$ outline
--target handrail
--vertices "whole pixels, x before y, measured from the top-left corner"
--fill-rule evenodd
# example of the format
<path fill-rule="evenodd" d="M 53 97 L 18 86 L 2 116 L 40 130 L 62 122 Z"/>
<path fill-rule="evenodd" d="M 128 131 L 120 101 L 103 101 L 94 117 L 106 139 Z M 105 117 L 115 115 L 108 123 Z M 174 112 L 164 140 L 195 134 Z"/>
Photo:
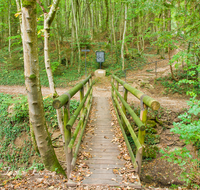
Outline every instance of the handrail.
<path fill-rule="evenodd" d="M 92 84 L 88 90 L 86 94 L 82 100 L 80 104 L 77 109 L 76 109 L 74 113 L 71 117 L 66 126 L 67 129 L 72 128 L 73 125 L 76 120 L 76 119 L 78 116 L 83 106 L 86 101 L 88 96 L 90 93 L 90 91 L 94 83 L 92 83 Z"/>
<path fill-rule="evenodd" d="M 131 160 L 136 171 L 140 174 L 141 170 L 142 158 L 142 153 L 144 145 L 145 132 L 145 128 L 147 120 L 147 110 L 148 106 L 154 110 L 158 110 L 160 106 L 159 102 L 158 102 L 152 98 L 146 95 L 142 92 L 138 90 L 127 84 L 123 81 L 114 75 L 112 75 L 113 80 L 117 81 L 116 88 L 114 82 L 115 81 L 111 82 L 112 90 L 112 99 L 114 107 L 122 133 L 124 137 L 129 153 Z M 140 118 L 139 118 L 128 104 L 127 101 L 127 94 L 128 92 L 132 93 L 135 96 L 141 101 L 141 107 Z M 138 137 L 136 137 L 135 133 L 126 116 L 126 110 L 127 110 L 135 122 L 138 127 Z M 128 130 L 136 146 L 137 150 L 136 154 L 136 158 L 135 158 L 129 142 L 125 130 Z M 119 83 L 123 85 L 124 89 L 124 99 L 118 91 L 118 85 Z M 121 101 L 122 105 L 122 108 L 119 103 L 118 99 Z M 121 115 L 121 119 L 120 117 L 119 115 Z"/>
<path fill-rule="evenodd" d="M 59 98 L 54 99 L 53 103 L 53 107 L 56 109 L 58 109 L 65 105 L 69 100 L 71 98 L 87 83 L 91 77 L 91 76 L 90 74 L 87 78 L 79 83 L 74 87 L 67 92 L 58 97 Z"/>
<path fill-rule="evenodd" d="M 129 112 L 132 117 L 135 121 L 137 125 L 141 130 L 145 130 L 145 126 L 144 125 L 140 119 L 126 102 L 122 97 L 121 95 L 117 90 L 113 83 L 111 83 L 112 86 L 119 98 L 125 107 Z"/>
<path fill-rule="evenodd" d="M 151 110 L 157 110 L 161 107 L 160 106 L 159 102 L 150 97 L 146 95 L 142 92 L 134 88 L 125 82 L 114 75 L 112 75 L 113 78 L 123 86 L 124 86 L 125 90 L 126 89 L 135 96 L 139 99 L 143 98 L 143 102 L 149 107 L 153 109 Z"/>
<path fill-rule="evenodd" d="M 130 123 L 126 117 L 126 116 L 123 112 L 121 107 L 117 99 L 116 98 L 115 96 L 114 99 L 114 100 L 116 104 L 118 109 L 120 110 L 118 111 L 122 114 L 121 115 L 125 122 L 126 126 L 127 126 L 130 133 L 134 141 L 138 151 L 140 151 L 141 154 L 142 152 L 142 147 L 133 129 L 132 128 Z"/>
<path fill-rule="evenodd" d="M 71 171 L 75 165 L 79 149 L 83 135 L 87 122 L 92 103 L 92 87 L 94 83 L 95 82 L 91 82 L 91 75 L 79 83 L 74 87 L 67 92 L 63 94 L 59 97 L 54 100 L 53 103 L 53 107 L 56 109 L 60 109 L 63 105 L 64 109 L 64 115 L 63 119 L 64 123 L 63 134 L 64 144 L 64 148 L 66 156 L 67 164 L 67 176 L 69 179 Z M 70 100 L 79 90 L 80 92 L 80 103 L 78 107 L 70 118 L 69 109 Z M 72 134 L 71 130 L 76 120 L 79 115 L 80 115 L 80 119 L 77 125 L 73 134 Z M 78 135 L 79 131 L 81 131 L 80 134 L 74 153 L 72 152 L 75 142 L 76 139 Z M 87 91 L 84 97 L 84 86 L 87 82 Z"/>

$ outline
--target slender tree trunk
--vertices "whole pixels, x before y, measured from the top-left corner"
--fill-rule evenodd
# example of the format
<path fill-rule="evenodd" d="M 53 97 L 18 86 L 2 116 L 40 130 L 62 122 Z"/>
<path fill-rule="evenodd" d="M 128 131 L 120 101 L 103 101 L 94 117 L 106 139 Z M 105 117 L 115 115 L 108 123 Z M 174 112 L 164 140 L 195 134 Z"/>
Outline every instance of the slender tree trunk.
<path fill-rule="evenodd" d="M 80 49 L 80 45 L 79 41 L 78 32 L 77 20 L 75 14 L 74 5 L 73 4 L 73 0 L 71 0 L 72 7 L 72 11 L 74 20 L 75 30 L 76 34 L 76 38 L 78 49 L 78 73 L 80 73 L 80 68 L 81 70 L 80 66 L 81 54 Z"/>
<path fill-rule="evenodd" d="M 40 84 L 39 75 L 39 67 L 37 47 L 37 33 L 36 0 L 22 0 L 22 17 L 23 39 L 24 63 L 24 69 L 25 81 L 27 92 L 28 97 L 29 111 L 30 121 L 34 131 L 38 147 L 44 164 L 47 169 L 51 171 L 56 171 L 66 176 L 64 171 L 58 161 L 53 148 L 50 136 L 48 132 L 44 115 L 44 111 Z"/>
<path fill-rule="evenodd" d="M 9 56 L 11 59 L 11 38 L 10 40 L 11 34 L 11 16 L 10 18 L 11 12 L 10 14 L 11 10 L 11 0 L 9 0 L 8 9 L 8 21 L 9 35 L 9 47 L 8 45 Z"/>
<path fill-rule="evenodd" d="M 106 30 L 108 30 L 109 26 L 109 11 L 108 0 L 105 0 L 106 10 L 107 10 L 106 13 Z"/>
<path fill-rule="evenodd" d="M 127 12 L 128 6 L 126 2 L 125 5 L 125 13 L 124 28 L 122 42 L 121 52 L 122 66 L 122 70 L 126 69 L 125 68 L 124 57 L 124 46 L 125 38 L 126 30 L 127 16 Z"/>
<path fill-rule="evenodd" d="M 94 32 L 94 12 L 93 7 L 94 7 L 92 3 L 91 5 L 91 9 L 89 9 L 90 13 L 90 28 L 91 40 L 93 40 Z"/>
<path fill-rule="evenodd" d="M 21 0 L 16 0 L 17 10 L 17 12 L 21 12 Z M 20 28 L 21 34 L 21 39 L 23 37 L 22 32 L 22 17 L 23 16 L 19 15 Z M 23 40 L 22 39 L 22 41 L 23 41 Z"/>
<path fill-rule="evenodd" d="M 110 6 L 112 6 L 111 10 L 112 14 L 112 22 L 111 20 L 112 26 L 112 30 L 113 36 L 114 46 L 116 46 L 116 37 L 115 33 L 114 20 L 114 2 L 113 5 L 110 1 Z"/>
<path fill-rule="evenodd" d="M 71 39 L 71 55 L 70 59 L 71 57 L 70 62 L 72 66 L 74 62 L 74 36 L 75 36 L 74 32 L 74 28 L 73 17 L 72 18 L 72 23 L 71 34 L 72 32 Z"/>
<path fill-rule="evenodd" d="M 171 11 L 169 8 L 168 13 L 168 31 L 171 32 Z M 177 80 L 174 75 L 172 66 L 170 63 L 170 68 L 172 79 L 174 79 L 176 82 Z M 170 62 L 171 56 L 170 43 L 168 46 L 168 56 Z"/>
<path fill-rule="evenodd" d="M 53 5 L 52 5 L 49 13 L 44 13 L 44 52 L 45 66 L 48 78 L 50 90 L 52 94 L 53 98 L 57 97 L 57 93 L 55 87 L 53 79 L 53 75 L 50 63 L 50 55 L 49 51 L 50 43 L 49 45 L 50 31 L 50 26 L 55 16 L 57 7 L 58 7 L 59 1 L 60 0 L 56 0 Z M 63 118 L 62 114 L 61 109 L 58 109 L 56 110 L 57 114 L 58 124 L 63 138 L 63 142 L 64 142 L 64 138 L 63 129 L 64 128 L 63 123 Z"/>

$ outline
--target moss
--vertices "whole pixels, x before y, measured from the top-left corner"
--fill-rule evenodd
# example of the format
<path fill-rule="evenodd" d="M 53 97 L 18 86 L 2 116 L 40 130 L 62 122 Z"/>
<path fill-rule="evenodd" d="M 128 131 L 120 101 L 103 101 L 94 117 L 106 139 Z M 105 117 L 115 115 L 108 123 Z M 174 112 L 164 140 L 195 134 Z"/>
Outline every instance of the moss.
<path fill-rule="evenodd" d="M 22 7 L 27 7 L 32 6 L 37 2 L 34 0 L 23 0 L 22 3 Z"/>
<path fill-rule="evenodd" d="M 157 153 L 159 152 L 159 148 L 155 145 L 146 145 L 144 151 L 143 152 L 143 156 L 146 158 L 156 158 Z"/>
<path fill-rule="evenodd" d="M 30 75 L 29 79 L 32 79 L 30 80 L 36 79 L 36 75 L 35 74 L 31 74 L 33 75 Z"/>

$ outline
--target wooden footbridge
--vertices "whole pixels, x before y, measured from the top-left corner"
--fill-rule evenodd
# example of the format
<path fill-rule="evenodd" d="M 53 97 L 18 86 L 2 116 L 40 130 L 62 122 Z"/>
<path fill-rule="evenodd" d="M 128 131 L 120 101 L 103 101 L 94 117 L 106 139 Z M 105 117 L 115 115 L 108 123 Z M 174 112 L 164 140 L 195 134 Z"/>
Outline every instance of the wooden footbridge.
<path fill-rule="evenodd" d="M 92 93 L 92 88 L 94 84 L 91 80 L 91 76 L 89 76 L 78 84 L 73 88 L 56 99 L 54 100 L 53 104 L 54 108 L 58 109 L 64 106 L 64 121 L 63 138 L 65 142 L 65 151 L 67 163 L 67 175 L 70 180 L 70 175 L 76 164 L 77 156 L 80 151 L 90 152 L 90 158 L 85 161 L 89 167 L 91 175 L 85 178 L 82 182 L 83 185 L 104 185 L 121 187 L 119 186 L 128 186 L 134 188 L 141 188 L 139 176 L 141 171 L 142 159 L 142 153 L 144 145 L 145 129 L 147 118 L 147 113 L 148 107 L 154 110 L 158 110 L 160 106 L 158 102 L 113 75 L 111 85 L 112 85 L 111 96 L 116 115 L 128 150 L 134 170 L 132 170 L 132 178 L 135 179 L 130 182 L 124 181 L 120 169 L 125 168 L 126 160 L 118 159 L 120 152 L 118 145 L 113 143 L 115 136 L 114 129 L 111 125 L 112 121 L 108 99 L 103 97 L 93 98 Z M 141 106 L 140 118 L 137 116 L 127 102 L 127 98 L 128 92 L 139 99 Z M 80 90 L 80 105 L 71 117 L 69 114 L 69 107 L 70 99 Z M 93 133 L 86 133 L 84 138 L 82 138 L 87 124 L 92 103 L 95 107 L 96 113 L 89 119 L 94 129 Z M 138 128 L 138 136 L 136 136 L 134 130 L 126 116 L 127 111 L 134 120 Z M 134 155 L 126 134 L 130 134 L 136 146 L 136 155 Z M 124 90 L 122 95 L 118 90 L 120 84 L 123 86 Z M 79 150 L 81 142 L 86 149 L 87 150 Z M 68 186 L 76 185 L 76 184 L 69 180 Z M 84 95 L 84 89 L 88 90 Z M 74 126 L 76 119 L 78 124 Z M 117 170 L 119 172 L 113 172 Z"/>

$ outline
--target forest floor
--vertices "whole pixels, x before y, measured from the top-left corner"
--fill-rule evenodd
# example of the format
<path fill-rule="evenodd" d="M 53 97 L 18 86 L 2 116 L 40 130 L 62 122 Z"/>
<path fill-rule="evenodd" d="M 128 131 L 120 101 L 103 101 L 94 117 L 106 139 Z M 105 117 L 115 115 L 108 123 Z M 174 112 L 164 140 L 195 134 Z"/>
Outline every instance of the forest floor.
<path fill-rule="evenodd" d="M 179 121 L 178 114 L 183 113 L 184 109 L 188 107 L 186 101 L 190 100 L 186 95 L 174 94 L 165 94 L 163 85 L 155 85 L 155 73 L 148 72 L 155 66 L 151 64 L 152 65 L 146 65 L 143 69 L 138 71 L 128 71 L 126 80 L 129 84 L 138 89 L 159 102 L 162 110 L 162 115 L 160 119 L 163 121 L 168 121 L 165 127 L 157 125 L 157 135 L 160 135 L 160 142 L 156 145 L 160 148 L 166 148 L 168 145 L 172 151 L 175 148 L 184 146 L 184 143 L 180 141 L 178 135 L 171 134 L 170 130 L 173 126 L 173 121 Z M 162 159 L 160 153 L 158 153 L 156 159 L 144 160 L 142 170 L 141 181 L 144 189 L 155 189 L 152 187 L 156 187 L 159 189 L 168 189 L 173 183 L 181 187 L 182 182 L 178 179 L 181 169 L 176 165 L 171 164 Z M 12 171 L 3 176 L 0 175 L 0 182 L 4 182 L 4 185 L 0 185 L 0 189 L 49 189 L 66 189 L 65 182 L 67 181 L 62 176 L 58 176 L 51 172 L 45 170 L 38 172 L 33 170 L 24 172 L 23 177 L 16 177 Z M 96 81 L 93 92 L 93 97 L 111 97 L 111 84 L 110 86 L 111 77 L 98 78 L 92 77 Z M 0 86 L 0 93 L 17 94 L 26 94 L 26 90 L 24 86 Z M 162 77 L 169 73 L 169 65 L 167 65 L 166 61 L 162 61 L 158 66 L 157 77 L 161 76 Z M 131 95 L 128 95 L 128 102 L 132 104 L 137 108 L 141 102 Z M 114 189 L 107 187 L 83 187 L 79 186 L 74 189 Z M 42 86 L 42 93 L 44 97 L 50 94 L 50 89 Z M 71 88 L 56 88 L 59 95 Z M 79 99 L 79 94 L 75 95 L 75 99 Z M 191 150 L 194 147 L 187 147 Z"/>

